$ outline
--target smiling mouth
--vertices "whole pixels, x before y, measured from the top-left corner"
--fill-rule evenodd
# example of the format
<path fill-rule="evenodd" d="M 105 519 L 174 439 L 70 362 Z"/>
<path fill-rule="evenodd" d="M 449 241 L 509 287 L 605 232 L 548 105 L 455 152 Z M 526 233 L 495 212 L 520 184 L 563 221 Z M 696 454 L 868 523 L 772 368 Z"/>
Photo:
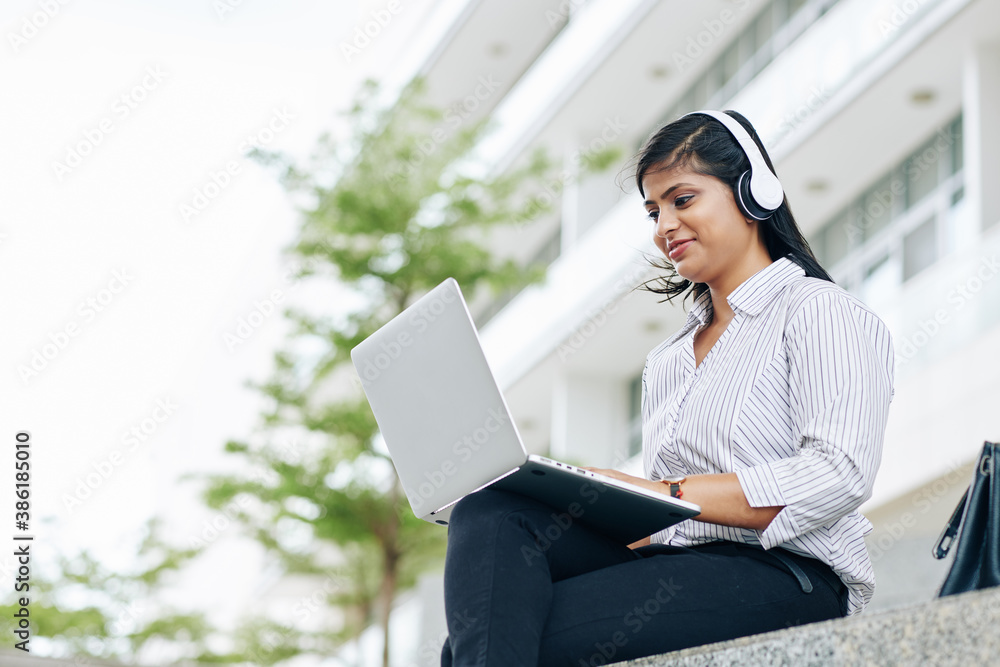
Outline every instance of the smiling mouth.
<path fill-rule="evenodd" d="M 687 239 L 674 243 L 676 244 L 670 244 L 669 248 L 668 256 L 671 260 L 675 260 L 680 257 L 686 249 L 693 241 L 693 239 Z"/>

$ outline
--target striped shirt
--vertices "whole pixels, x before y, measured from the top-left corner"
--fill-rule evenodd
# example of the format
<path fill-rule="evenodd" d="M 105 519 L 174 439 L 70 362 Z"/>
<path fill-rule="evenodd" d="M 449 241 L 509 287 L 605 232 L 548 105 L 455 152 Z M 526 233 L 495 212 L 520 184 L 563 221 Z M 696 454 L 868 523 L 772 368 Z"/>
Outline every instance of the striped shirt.
<path fill-rule="evenodd" d="M 828 563 L 849 589 L 849 614 L 861 612 L 874 591 L 874 571 L 863 539 L 873 526 L 856 509 L 869 498 L 880 459 L 889 406 L 893 393 L 893 350 L 889 333 L 883 322 L 858 300 L 831 282 L 806 277 L 802 268 L 783 257 L 748 279 L 727 297 L 735 317 L 696 369 L 693 344 L 696 332 L 711 319 L 712 305 L 708 291 L 696 300 L 682 329 L 649 353 L 642 377 L 643 460 L 646 477 L 655 481 L 674 474 L 735 473 L 751 507 L 785 506 L 763 532 L 688 520 L 654 535 L 651 542 L 687 546 L 721 540 L 781 548 Z"/>

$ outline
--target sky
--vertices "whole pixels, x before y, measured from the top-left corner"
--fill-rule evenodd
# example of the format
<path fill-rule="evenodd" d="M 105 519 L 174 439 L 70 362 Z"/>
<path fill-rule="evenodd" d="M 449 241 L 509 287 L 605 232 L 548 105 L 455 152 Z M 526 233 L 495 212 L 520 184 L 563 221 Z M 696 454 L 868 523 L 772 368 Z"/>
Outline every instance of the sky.
<path fill-rule="evenodd" d="M 163 517 L 171 540 L 183 546 L 203 535 L 213 515 L 202 508 L 190 475 L 232 469 L 221 448 L 228 439 L 247 438 L 256 426 L 262 400 L 246 383 L 267 379 L 273 353 L 287 330 L 280 313 L 293 302 L 336 313 L 346 295 L 335 288 L 306 288 L 288 277 L 293 264 L 283 250 L 295 236 L 300 215 L 273 175 L 245 156 L 254 144 L 306 160 L 322 132 L 344 133 L 343 112 L 363 79 L 372 76 L 395 86 L 413 72 L 415 46 L 430 14 L 431 0 L 398 3 L 350 0 L 159 0 L 141 3 L 112 0 L 7 0 L 0 11 L 0 109 L 0 300 L 4 321 L 0 329 L 0 436 L 12 470 L 17 432 L 30 433 L 31 492 L 29 529 L 40 563 L 53 554 L 92 550 L 108 567 L 126 569 L 147 518 Z M 201 571 L 215 577 L 219 589 L 238 586 L 258 563 L 235 563 L 222 545 Z M 1 541 L 14 536 L 12 472 L 0 476 L 11 522 Z M 12 558 L 0 556 L 0 590 L 10 590 Z M 234 614 L 240 601 L 230 598 L 227 609 Z M 367 25 L 373 38 L 358 37 Z"/>

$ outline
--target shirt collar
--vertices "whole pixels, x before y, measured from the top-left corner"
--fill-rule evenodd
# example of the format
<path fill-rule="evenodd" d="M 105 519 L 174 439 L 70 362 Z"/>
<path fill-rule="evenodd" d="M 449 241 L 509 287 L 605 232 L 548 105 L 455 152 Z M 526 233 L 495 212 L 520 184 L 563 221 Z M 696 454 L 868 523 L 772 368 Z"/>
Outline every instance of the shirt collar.
<path fill-rule="evenodd" d="M 707 323 L 711 316 L 712 310 L 711 296 L 710 291 L 706 289 L 701 295 L 696 298 L 688 315 L 688 324 L 692 324 L 696 321 L 703 325 Z"/>
<path fill-rule="evenodd" d="M 775 261 L 746 280 L 728 296 L 727 301 L 734 310 L 739 310 L 751 316 L 758 315 L 779 294 L 784 291 L 785 287 L 805 275 L 804 269 L 787 257 L 782 257 Z"/>
<path fill-rule="evenodd" d="M 751 316 L 759 314 L 786 286 L 805 274 L 804 269 L 787 257 L 781 257 L 746 280 L 731 293 L 727 299 L 732 308 Z M 710 319 L 712 310 L 710 291 L 706 290 L 695 301 L 688 315 L 688 323 L 697 321 L 704 325 Z"/>

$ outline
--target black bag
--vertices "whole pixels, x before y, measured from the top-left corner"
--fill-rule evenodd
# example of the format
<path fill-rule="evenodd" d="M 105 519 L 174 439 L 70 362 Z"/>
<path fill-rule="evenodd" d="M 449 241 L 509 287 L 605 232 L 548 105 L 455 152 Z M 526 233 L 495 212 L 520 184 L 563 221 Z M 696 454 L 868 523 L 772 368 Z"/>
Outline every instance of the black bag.
<path fill-rule="evenodd" d="M 951 568 L 938 594 L 939 597 L 1000 585 L 1000 460 L 1000 445 L 986 441 L 975 471 L 973 482 L 957 507 L 933 551 L 934 558 L 943 559 L 948 553 L 958 535 L 955 557 Z"/>

